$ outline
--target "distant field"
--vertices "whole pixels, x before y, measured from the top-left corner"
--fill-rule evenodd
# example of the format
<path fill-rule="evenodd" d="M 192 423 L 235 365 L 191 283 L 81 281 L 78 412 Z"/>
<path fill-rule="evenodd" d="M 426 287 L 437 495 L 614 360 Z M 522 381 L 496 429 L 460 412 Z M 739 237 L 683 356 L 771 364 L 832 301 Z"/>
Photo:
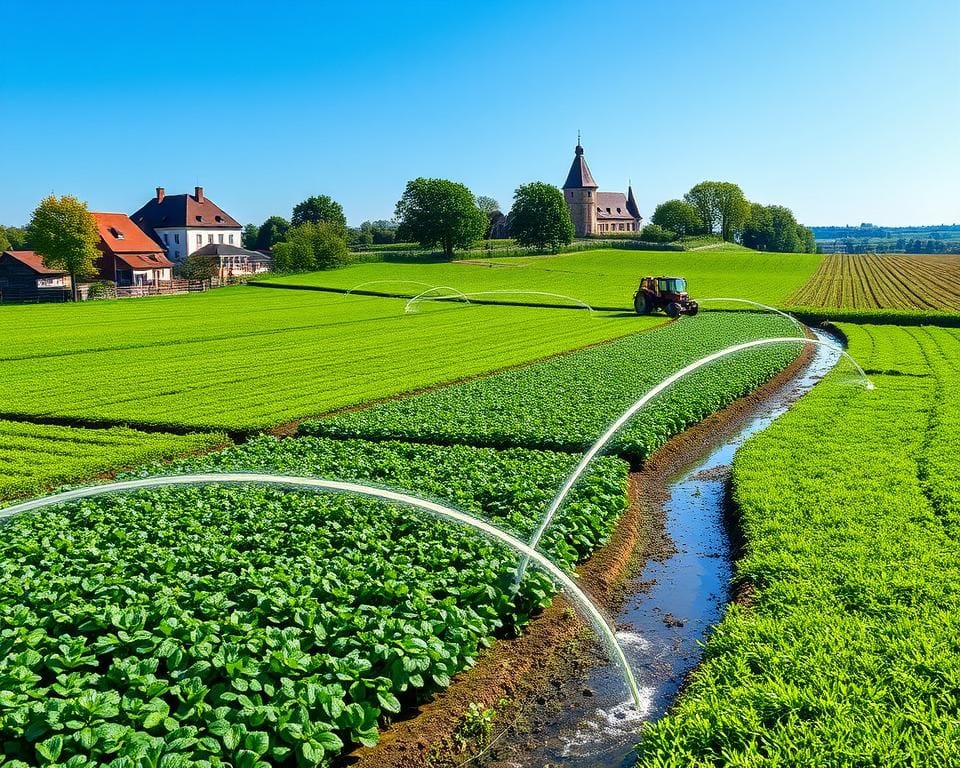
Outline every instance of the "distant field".
<path fill-rule="evenodd" d="M 789 304 L 794 306 L 866 309 L 923 309 L 960 310 L 960 256 L 936 255 L 872 254 L 826 255 L 820 266 L 807 283 L 790 297 Z"/>
<path fill-rule="evenodd" d="M 0 417 L 54 416 L 78 421 L 251 432 L 291 420 L 530 361 L 648 328 L 665 320 L 574 311 L 491 306 L 429 305 L 414 314 L 404 314 L 404 300 L 239 287 L 197 295 L 72 305 L 0 307 L 5 342 L 0 350 Z"/>
<path fill-rule="evenodd" d="M 632 309 L 632 297 L 643 275 L 679 275 L 687 278 L 691 295 L 696 298 L 719 297 L 746 298 L 766 303 L 783 304 L 788 296 L 799 289 L 816 270 L 823 256 L 812 254 L 775 254 L 755 252 L 737 247 L 688 252 L 659 252 L 604 249 L 551 256 L 510 257 L 449 263 L 408 264 L 394 263 L 368 263 L 336 270 L 274 278 L 270 282 L 293 285 L 329 287 L 344 290 L 363 285 L 363 289 L 412 296 L 432 286 L 445 286 L 465 293 L 500 290 L 539 291 L 564 294 L 594 305 Z M 478 296 L 506 301 L 537 301 L 537 297 L 518 294 Z"/>
<path fill-rule="evenodd" d="M 175 435 L 139 432 L 125 428 L 89 429 L 0 421 L 0 500 L 35 494 L 60 484 L 78 481 L 97 474 L 145 463 L 170 459 L 195 452 L 212 450 L 229 442 L 225 436 L 214 434 Z"/>

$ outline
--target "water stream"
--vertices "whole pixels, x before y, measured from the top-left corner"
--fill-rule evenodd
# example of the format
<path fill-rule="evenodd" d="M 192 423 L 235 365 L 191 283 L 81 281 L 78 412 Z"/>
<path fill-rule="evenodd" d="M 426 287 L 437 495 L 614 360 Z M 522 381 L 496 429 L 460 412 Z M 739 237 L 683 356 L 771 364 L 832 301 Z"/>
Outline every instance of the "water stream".
<path fill-rule="evenodd" d="M 533 722 L 531 731 L 515 738 L 508 735 L 486 755 L 481 764 L 529 768 L 547 765 L 575 768 L 623 768 L 634 765 L 633 750 L 641 722 L 662 716 L 675 698 L 685 678 L 702 657 L 701 641 L 721 618 L 730 599 L 731 551 L 724 521 L 726 493 L 731 463 L 738 448 L 752 435 L 766 428 L 831 370 L 843 355 L 835 348 L 817 344 L 811 360 L 799 377 L 792 379 L 762 401 L 735 432 L 724 435 L 702 449 L 669 483 L 669 497 L 664 506 L 666 531 L 677 551 L 666 559 L 649 561 L 636 581 L 635 588 L 616 617 L 617 636 L 636 674 L 643 704 L 640 712 L 630 705 L 618 667 L 603 663 L 590 669 L 585 678 L 566 683 L 572 694 L 557 714 Z M 819 339 L 837 343 L 834 338 L 817 330 Z"/>

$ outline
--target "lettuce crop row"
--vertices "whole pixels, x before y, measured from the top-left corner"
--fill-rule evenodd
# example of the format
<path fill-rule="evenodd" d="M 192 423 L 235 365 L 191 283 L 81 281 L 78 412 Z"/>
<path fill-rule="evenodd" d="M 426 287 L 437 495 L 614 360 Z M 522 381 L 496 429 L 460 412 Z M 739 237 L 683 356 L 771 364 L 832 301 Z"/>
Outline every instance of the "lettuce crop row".
<path fill-rule="evenodd" d="M 97 474 L 219 447 L 230 441 L 223 434 L 195 434 L 183 435 L 147 433 L 125 428 L 88 429 L 7 421 L 0 420 L 0 500 L 36 494 L 61 484 L 83 480 Z"/>
<path fill-rule="evenodd" d="M 163 489 L 92 499 L 16 518 L 4 525 L 0 551 L 0 766 L 69 765 L 263 768 L 270 766 L 324 766 L 348 744 L 376 742 L 379 723 L 468 666 L 495 633 L 513 631 L 536 607 L 548 604 L 552 589 L 543 574 L 531 573 L 515 600 L 510 590 L 517 558 L 495 542 L 413 511 L 360 498 L 242 486 Z M 405 444 L 259 439 L 221 453 L 183 461 L 174 469 L 256 469 L 369 480 L 441 498 L 520 533 L 528 533 L 575 459 L 545 452 L 414 446 Z M 546 541 L 556 560 L 570 566 L 606 537 L 625 504 L 626 464 L 609 457 L 596 463 L 558 522 L 559 532 Z"/>
<path fill-rule="evenodd" d="M 733 483 L 746 548 L 735 577 L 754 586 L 751 606 L 733 605 L 707 643 L 704 663 L 670 715 L 645 729 L 639 749 L 641 766 L 775 765 L 886 766 L 952 766 L 960 764 L 960 443 L 960 330 L 843 325 L 851 354 L 874 372 L 875 391 L 852 386 L 841 371 L 834 372 L 767 430 L 749 440 L 735 458 Z"/>
<path fill-rule="evenodd" d="M 738 312 L 716 312 L 683 319 L 661 329 L 555 359 L 323 420 L 307 422 L 301 426 L 301 434 L 377 439 L 402 438 L 441 444 L 460 443 L 498 447 L 521 446 L 580 452 L 601 435 L 607 425 L 646 391 L 669 374 L 710 353 L 736 343 L 769 336 L 793 336 L 797 332 L 791 323 L 775 315 Z M 638 414 L 615 444 L 615 449 L 632 458 L 644 459 L 673 436 L 773 377 L 793 360 L 800 351 L 795 343 L 753 349 L 710 365 L 675 385 Z"/>

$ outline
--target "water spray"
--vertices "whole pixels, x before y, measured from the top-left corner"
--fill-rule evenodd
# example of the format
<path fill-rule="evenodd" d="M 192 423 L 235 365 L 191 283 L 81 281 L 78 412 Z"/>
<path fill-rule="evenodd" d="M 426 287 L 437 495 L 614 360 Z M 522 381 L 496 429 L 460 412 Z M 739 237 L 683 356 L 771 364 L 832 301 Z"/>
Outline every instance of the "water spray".
<path fill-rule="evenodd" d="M 434 286 L 411 298 L 405 305 L 405 314 L 414 311 L 414 304 L 421 300 L 450 300 L 458 298 L 462 298 L 465 303 L 470 303 L 469 299 L 467 295 L 455 288 L 448 286 Z M 448 294 L 440 296 L 430 296 L 434 291 L 449 291 Z"/>
<path fill-rule="evenodd" d="M 387 283 L 398 284 L 406 284 L 417 285 L 422 287 L 433 288 L 437 286 L 420 281 L 415 280 L 393 279 L 377 279 L 363 282 L 352 287 L 343 294 L 345 296 L 349 295 L 354 291 L 366 286 L 374 284 L 383 284 Z"/>

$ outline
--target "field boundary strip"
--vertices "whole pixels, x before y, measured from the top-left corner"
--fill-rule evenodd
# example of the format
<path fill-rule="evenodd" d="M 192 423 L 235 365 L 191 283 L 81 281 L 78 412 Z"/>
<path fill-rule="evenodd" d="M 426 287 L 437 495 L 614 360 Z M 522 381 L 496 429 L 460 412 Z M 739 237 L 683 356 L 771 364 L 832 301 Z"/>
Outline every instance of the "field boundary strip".
<path fill-rule="evenodd" d="M 247 285 L 252 287 L 325 292 L 329 293 L 386 298 L 411 299 L 415 295 L 410 293 L 379 292 L 359 289 L 355 290 L 325 286 L 279 283 L 264 281 L 248 281 Z M 577 304 L 564 304 L 544 302 L 513 301 L 468 298 L 470 304 L 498 306 L 518 306 L 534 308 L 583 310 L 584 306 Z M 632 307 L 622 306 L 602 306 L 590 304 L 594 311 L 609 312 L 634 311 Z M 429 301 L 462 302 L 461 296 L 442 296 L 440 297 L 430 297 Z"/>

